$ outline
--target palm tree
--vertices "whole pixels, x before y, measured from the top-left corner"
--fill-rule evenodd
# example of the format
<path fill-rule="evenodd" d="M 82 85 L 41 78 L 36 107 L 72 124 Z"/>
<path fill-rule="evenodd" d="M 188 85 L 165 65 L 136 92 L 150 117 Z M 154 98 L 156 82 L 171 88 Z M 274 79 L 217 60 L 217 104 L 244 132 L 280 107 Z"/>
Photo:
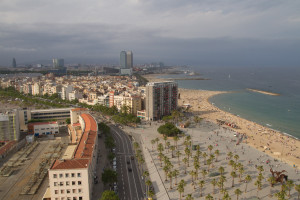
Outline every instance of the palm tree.
<path fill-rule="evenodd" d="M 224 167 L 221 166 L 221 168 L 220 166 L 218 170 L 221 175 L 223 175 L 224 171 Z"/>
<path fill-rule="evenodd" d="M 168 151 L 166 152 L 169 152 L 170 144 L 169 140 L 166 145 L 167 145 L 167 147 Z"/>
<path fill-rule="evenodd" d="M 172 158 L 174 158 L 175 145 L 174 147 L 173 144 L 170 148 L 172 152 Z"/>
<path fill-rule="evenodd" d="M 177 150 L 177 142 L 179 141 L 179 137 L 177 135 L 173 137 L 174 143 L 176 144 L 174 144 Z"/>
<path fill-rule="evenodd" d="M 221 184 L 221 188 L 223 191 L 224 183 L 225 181 L 226 183 L 226 177 L 222 175 L 221 175 L 219 179 L 219 181 Z"/>
<path fill-rule="evenodd" d="M 197 163 L 194 164 L 195 171 L 196 175 L 195 173 L 196 179 L 197 181 L 198 179 L 198 171 L 200 167 L 201 166 Z"/>
<path fill-rule="evenodd" d="M 240 169 L 238 170 L 239 172 L 239 180 L 241 183 L 241 179 L 244 172 L 245 171 L 243 167 L 242 166 L 238 168 Z"/>
<path fill-rule="evenodd" d="M 191 154 L 191 152 L 189 148 L 187 146 L 185 149 L 185 153 L 188 159 L 188 168 L 189 166 L 189 158 Z"/>
<path fill-rule="evenodd" d="M 263 177 L 262 173 L 259 173 L 258 177 L 256 178 L 260 181 L 262 181 L 264 179 L 264 175 Z"/>
<path fill-rule="evenodd" d="M 218 149 L 214 151 L 216 152 L 214 152 L 216 156 L 216 162 L 218 162 L 218 157 L 220 154 L 219 150 Z"/>
<path fill-rule="evenodd" d="M 200 197 L 202 197 L 202 194 L 203 190 L 202 192 L 205 182 L 204 180 L 200 180 L 199 182 L 200 192 Z"/>
<path fill-rule="evenodd" d="M 201 172 L 204 180 L 205 182 L 205 177 L 208 173 L 204 168 Z"/>
<path fill-rule="evenodd" d="M 212 164 L 212 160 L 210 159 L 208 159 L 207 162 L 208 168 L 208 172 L 209 172 L 211 164 Z"/>
<path fill-rule="evenodd" d="M 162 159 L 165 157 L 163 153 L 160 152 L 158 155 L 158 156 L 160 160 L 160 167 L 162 167 Z"/>
<path fill-rule="evenodd" d="M 235 154 L 237 155 L 234 155 L 234 159 L 236 160 L 236 163 L 239 158 L 239 155 Z"/>
<path fill-rule="evenodd" d="M 169 173 L 170 167 L 166 165 L 163 167 L 163 171 L 165 172 L 165 181 L 167 181 L 168 175 L 168 171 Z"/>
<path fill-rule="evenodd" d="M 207 200 L 214 200 L 213 195 L 212 197 L 209 193 L 205 198 Z"/>
<path fill-rule="evenodd" d="M 230 152 L 226 155 L 230 158 L 228 159 L 232 159 L 233 155 L 233 154 L 234 153 Z"/>
<path fill-rule="evenodd" d="M 186 157 L 183 159 L 184 164 L 186 165 L 185 170 L 185 175 L 186 173 L 186 172 L 188 160 Z"/>
<path fill-rule="evenodd" d="M 168 176 L 170 179 L 170 189 L 172 189 L 172 184 L 173 172 L 171 171 L 168 172 Z"/>
<path fill-rule="evenodd" d="M 193 171 L 193 170 L 188 173 L 191 175 L 192 181 L 192 185 L 194 185 L 194 181 L 195 171 Z"/>
<path fill-rule="evenodd" d="M 149 190 L 148 195 L 150 198 L 153 198 L 154 194 L 155 193 L 151 190 Z"/>
<path fill-rule="evenodd" d="M 182 194 L 184 191 L 184 186 L 180 184 L 177 186 L 177 189 L 180 194 L 180 200 L 182 199 Z"/>
<path fill-rule="evenodd" d="M 192 194 L 188 194 L 186 198 L 184 199 L 187 200 L 194 200 L 194 197 L 193 199 Z"/>
<path fill-rule="evenodd" d="M 263 166 L 258 166 L 257 169 L 261 175 L 262 170 L 263 172 L 264 170 Z"/>
<path fill-rule="evenodd" d="M 210 145 L 209 144 L 208 149 L 211 155 L 211 152 L 213 148 L 213 147 L 214 146 Z"/>
<path fill-rule="evenodd" d="M 210 158 L 208 159 L 211 159 L 213 161 L 215 157 L 215 155 L 214 154 L 210 154 Z"/>
<path fill-rule="evenodd" d="M 184 196 L 184 188 L 186 185 L 185 181 L 183 180 L 182 179 L 179 183 L 180 186 L 181 184 L 183 189 L 182 196 Z"/>
<path fill-rule="evenodd" d="M 268 182 L 269 182 L 271 187 L 270 188 L 270 193 L 269 195 L 271 198 L 272 194 L 272 188 L 276 182 L 276 181 L 275 177 L 271 176 L 268 178 Z"/>
<path fill-rule="evenodd" d="M 202 155 L 202 156 L 204 159 L 204 163 L 206 166 L 206 160 L 207 154 L 204 152 Z"/>
<path fill-rule="evenodd" d="M 275 196 L 279 199 L 277 200 L 286 200 L 285 195 L 286 197 L 286 191 L 284 190 L 282 190 L 276 193 L 275 192 Z"/>
<path fill-rule="evenodd" d="M 152 147 L 152 151 L 154 151 L 153 146 L 156 142 L 156 140 L 154 139 L 151 140 Z"/>
<path fill-rule="evenodd" d="M 288 197 L 290 197 L 290 192 L 291 190 L 294 186 L 294 182 L 292 180 L 288 180 L 286 183 L 286 185 L 288 192 Z"/>
<path fill-rule="evenodd" d="M 161 153 L 164 151 L 164 147 L 163 147 L 162 143 L 159 143 L 157 147 L 158 152 Z"/>
<path fill-rule="evenodd" d="M 150 174 L 149 173 L 146 169 L 143 173 L 143 175 L 146 181 L 147 176 L 148 178 Z"/>
<path fill-rule="evenodd" d="M 146 187 L 147 187 L 146 191 L 146 195 L 149 196 L 150 188 L 150 187 L 152 184 L 153 183 L 149 180 L 147 180 L 146 183 Z"/>
<path fill-rule="evenodd" d="M 216 179 L 212 179 L 211 182 L 211 183 L 213 186 L 213 194 L 215 194 L 215 187 L 217 183 Z"/>
<path fill-rule="evenodd" d="M 239 189 L 237 189 L 233 192 L 236 194 L 237 198 L 237 200 L 239 199 L 239 195 L 243 194 L 241 193 L 243 192 Z"/>
<path fill-rule="evenodd" d="M 257 185 L 257 197 L 258 195 L 259 190 L 261 190 L 262 184 L 261 180 L 257 180 L 254 184 L 256 187 Z"/>
<path fill-rule="evenodd" d="M 227 190 L 225 193 L 224 191 L 224 195 L 222 199 L 223 200 L 231 200 L 231 198 L 228 193 Z"/>
<path fill-rule="evenodd" d="M 235 162 L 232 160 L 231 159 L 228 163 L 228 166 L 229 164 L 232 168 L 232 172 L 234 167 Z"/>
<path fill-rule="evenodd" d="M 179 174 L 179 170 L 175 169 L 173 172 L 173 176 L 175 177 L 175 185 L 177 185 L 177 177 Z"/>
<path fill-rule="evenodd" d="M 179 166 L 180 164 L 180 158 L 181 152 L 180 151 L 176 151 L 176 157 L 177 155 Z"/>
<path fill-rule="evenodd" d="M 157 138 L 155 138 L 155 140 L 158 147 L 158 143 L 160 140 L 157 136 Z"/>
<path fill-rule="evenodd" d="M 250 181 L 251 183 L 252 177 L 249 175 L 248 174 L 245 178 L 246 184 L 245 189 L 245 193 L 247 193 L 247 186 Z"/>
<path fill-rule="evenodd" d="M 163 135 L 163 139 L 165 143 L 165 147 L 166 149 L 167 145 L 166 143 L 168 139 L 167 135 Z"/>
<path fill-rule="evenodd" d="M 234 178 L 238 177 L 237 176 L 235 172 L 233 171 L 231 172 L 232 180 L 232 187 L 234 187 Z"/>
<path fill-rule="evenodd" d="M 296 185 L 295 183 L 295 189 L 298 193 L 298 199 L 300 199 L 300 184 Z"/>

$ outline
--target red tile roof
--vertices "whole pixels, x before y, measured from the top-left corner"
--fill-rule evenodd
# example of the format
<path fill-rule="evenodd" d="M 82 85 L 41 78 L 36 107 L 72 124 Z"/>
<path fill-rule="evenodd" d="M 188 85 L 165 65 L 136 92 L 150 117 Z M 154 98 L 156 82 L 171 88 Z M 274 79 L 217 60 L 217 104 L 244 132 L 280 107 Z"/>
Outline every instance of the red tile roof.
<path fill-rule="evenodd" d="M 89 159 L 72 159 L 70 160 L 56 160 L 52 166 L 51 170 L 52 169 L 74 169 L 87 168 L 89 163 Z"/>
<path fill-rule="evenodd" d="M 92 158 L 95 142 L 97 138 L 97 123 L 93 117 L 89 114 L 80 114 L 83 119 L 85 124 L 85 128 L 84 132 L 81 137 L 79 143 L 76 148 L 73 155 L 73 158 L 69 160 L 56 160 L 52 166 L 51 169 L 70 169 L 87 168 Z"/>
<path fill-rule="evenodd" d="M 84 108 L 76 108 L 72 109 L 72 111 L 86 111 L 88 109 Z"/>

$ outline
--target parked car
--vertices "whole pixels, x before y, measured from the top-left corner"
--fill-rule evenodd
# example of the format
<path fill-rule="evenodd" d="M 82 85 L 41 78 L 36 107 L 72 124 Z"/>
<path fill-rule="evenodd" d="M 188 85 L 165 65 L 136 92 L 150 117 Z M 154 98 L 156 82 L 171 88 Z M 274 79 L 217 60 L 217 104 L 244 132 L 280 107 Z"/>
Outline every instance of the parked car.
<path fill-rule="evenodd" d="M 129 166 L 128 168 L 128 171 L 131 172 L 132 172 L 132 170 Z"/>
<path fill-rule="evenodd" d="M 127 164 L 130 164 L 130 160 L 127 160 Z"/>

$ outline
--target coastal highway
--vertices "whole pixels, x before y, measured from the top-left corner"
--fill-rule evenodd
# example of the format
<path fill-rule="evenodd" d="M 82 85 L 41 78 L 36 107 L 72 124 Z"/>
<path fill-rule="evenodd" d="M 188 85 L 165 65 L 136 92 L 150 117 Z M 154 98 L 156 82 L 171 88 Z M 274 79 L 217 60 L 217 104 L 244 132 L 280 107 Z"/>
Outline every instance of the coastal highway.
<path fill-rule="evenodd" d="M 139 200 L 144 199 L 144 190 L 145 186 L 140 174 L 139 173 L 136 159 L 133 152 L 132 143 L 128 135 L 121 129 L 114 125 L 109 125 L 111 129 L 112 136 L 114 137 L 116 144 L 116 150 L 115 150 L 117 161 L 118 185 L 118 193 L 120 200 Z M 132 161 L 131 156 L 135 157 Z"/>

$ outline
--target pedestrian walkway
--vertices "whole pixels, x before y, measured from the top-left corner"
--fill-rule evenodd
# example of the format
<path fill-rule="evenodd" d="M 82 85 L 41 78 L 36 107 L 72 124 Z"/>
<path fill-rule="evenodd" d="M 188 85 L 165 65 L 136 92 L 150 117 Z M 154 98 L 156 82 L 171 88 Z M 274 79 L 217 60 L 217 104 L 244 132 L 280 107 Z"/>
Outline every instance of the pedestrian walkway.
<path fill-rule="evenodd" d="M 158 170 L 155 165 L 152 157 L 148 149 L 144 143 L 144 140 L 142 136 L 142 147 L 145 159 L 145 161 L 150 177 L 152 183 L 155 191 L 156 198 L 160 200 L 170 200 L 170 199 L 166 190 L 165 186 L 164 186 L 162 178 L 158 172 Z"/>

